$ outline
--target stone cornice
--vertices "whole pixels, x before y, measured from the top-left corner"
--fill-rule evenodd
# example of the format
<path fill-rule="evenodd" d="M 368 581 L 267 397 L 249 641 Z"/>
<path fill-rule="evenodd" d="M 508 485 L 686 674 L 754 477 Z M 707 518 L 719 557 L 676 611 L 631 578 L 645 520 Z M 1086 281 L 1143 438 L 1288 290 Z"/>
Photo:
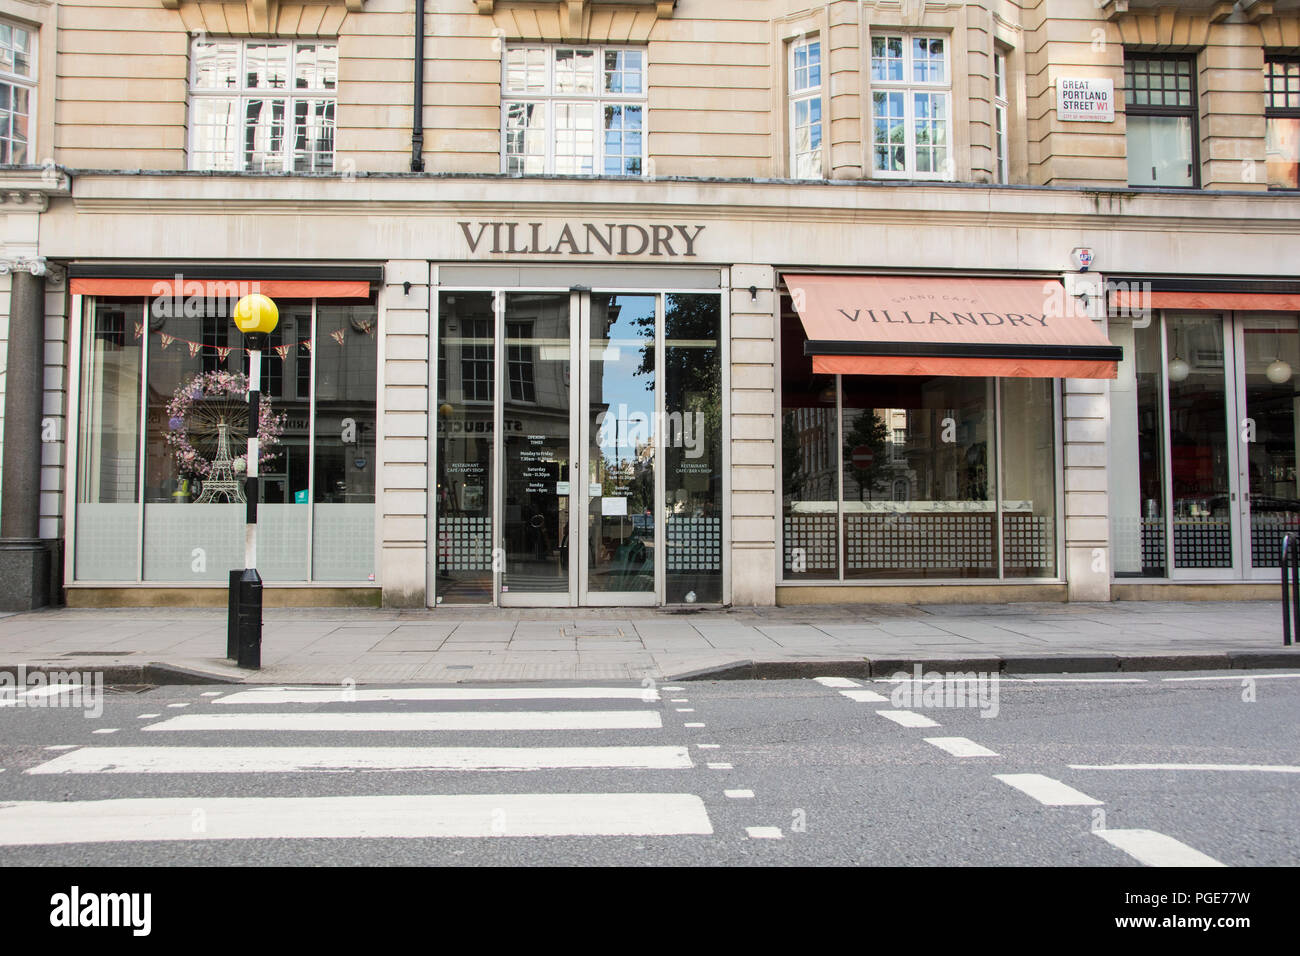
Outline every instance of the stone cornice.
<path fill-rule="evenodd" d="M 420 178 L 399 176 L 314 179 L 199 177 L 140 174 L 125 176 L 80 172 L 72 201 L 78 212 L 97 214 L 189 215 L 195 217 L 232 215 L 357 216 L 380 215 L 436 219 L 463 217 L 518 219 L 524 216 L 586 218 L 616 215 L 627 218 L 826 223 L 892 223 L 939 227 L 961 225 L 1103 229 L 1118 231 L 1170 230 L 1232 234 L 1300 235 L 1300 199 L 1265 193 L 1169 193 L 1117 190 L 882 184 L 805 184 L 777 181 L 648 180 L 644 181 L 536 180 L 505 178 Z"/>
<path fill-rule="evenodd" d="M 70 178 L 65 170 L 52 164 L 40 167 L 11 168 L 0 170 L 0 211 L 11 213 L 24 211 L 38 213 L 45 211 L 51 196 L 65 196 L 70 194 L 71 186 Z"/>
<path fill-rule="evenodd" d="M 244 0 L 248 29 L 252 34 L 275 34 L 279 19 L 281 0 Z M 312 5 L 322 5 L 343 6 L 348 12 L 362 12 L 365 0 L 304 0 Z M 215 0 L 160 0 L 161 5 L 168 9 L 179 9 L 183 3 L 199 7 L 215 7 L 226 6 Z M 304 6 L 303 0 L 285 0 L 284 6 Z"/>

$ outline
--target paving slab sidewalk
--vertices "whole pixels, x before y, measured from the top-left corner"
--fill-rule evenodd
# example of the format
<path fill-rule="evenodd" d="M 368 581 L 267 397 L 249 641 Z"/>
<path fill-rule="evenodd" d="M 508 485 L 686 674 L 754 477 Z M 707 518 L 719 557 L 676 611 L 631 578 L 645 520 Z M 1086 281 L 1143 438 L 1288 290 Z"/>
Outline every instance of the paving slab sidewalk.
<path fill-rule="evenodd" d="M 164 608 L 52 609 L 0 616 L 0 669 L 100 670 L 125 683 L 133 672 L 149 683 L 210 679 L 252 683 L 301 684 L 564 680 L 681 679 L 694 677 L 883 676 L 914 666 L 1033 673 L 1300 666 L 1300 646 L 1283 647 L 1280 601 L 1252 602 L 958 605 L 840 605 L 801 607 L 668 610 L 650 609 L 268 609 L 265 613 L 261 671 L 242 670 L 225 660 L 225 610 Z"/>

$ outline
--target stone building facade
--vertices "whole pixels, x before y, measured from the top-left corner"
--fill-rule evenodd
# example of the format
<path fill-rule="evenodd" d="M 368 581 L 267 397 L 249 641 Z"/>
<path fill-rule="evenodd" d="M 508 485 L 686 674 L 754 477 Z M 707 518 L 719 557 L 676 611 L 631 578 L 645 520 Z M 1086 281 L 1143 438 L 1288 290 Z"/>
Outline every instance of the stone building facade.
<path fill-rule="evenodd" d="M 270 603 L 586 605 L 1095 600 L 1271 594 L 1281 536 L 1300 523 L 1293 368 L 1300 368 L 1300 0 L 1022 0 L 608 0 L 0 0 L 0 311 L 5 353 L 0 563 L 10 605 L 222 603 L 227 572 L 242 561 L 241 506 L 202 495 L 223 436 L 239 438 L 238 381 L 247 363 L 228 309 L 247 290 L 271 295 L 283 317 L 262 372 L 282 431 L 264 482 L 264 571 Z"/>

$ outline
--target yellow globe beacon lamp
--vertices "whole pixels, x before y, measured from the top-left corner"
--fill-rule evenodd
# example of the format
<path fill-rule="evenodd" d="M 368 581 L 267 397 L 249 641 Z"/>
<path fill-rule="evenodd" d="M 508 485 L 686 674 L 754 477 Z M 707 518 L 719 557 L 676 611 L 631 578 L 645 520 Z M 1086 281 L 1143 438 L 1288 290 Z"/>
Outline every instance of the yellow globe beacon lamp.
<path fill-rule="evenodd" d="M 278 325 L 278 308 L 268 296 L 253 293 L 239 299 L 233 311 L 234 324 L 244 336 L 249 359 L 248 390 L 248 426 L 245 487 L 246 515 L 245 566 L 244 571 L 231 570 L 230 582 L 227 655 L 235 659 L 240 667 L 259 669 L 262 633 L 262 582 L 257 569 L 257 512 L 260 495 L 259 461 L 260 381 L 262 351 L 269 335 Z"/>

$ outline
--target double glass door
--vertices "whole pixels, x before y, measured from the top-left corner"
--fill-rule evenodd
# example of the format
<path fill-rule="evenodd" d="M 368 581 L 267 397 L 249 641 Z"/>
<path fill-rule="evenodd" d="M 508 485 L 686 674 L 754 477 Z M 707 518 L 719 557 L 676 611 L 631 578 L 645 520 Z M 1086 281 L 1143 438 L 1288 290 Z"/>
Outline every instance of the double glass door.
<path fill-rule="evenodd" d="M 1133 441 L 1135 454 L 1112 456 L 1112 492 L 1118 573 L 1189 579 L 1274 578 L 1283 535 L 1300 529 L 1300 496 L 1297 492 L 1296 449 L 1300 441 L 1295 374 L 1300 371 L 1300 333 L 1294 313 L 1166 313 L 1134 331 L 1134 417 L 1124 400 L 1112 401 L 1113 439 L 1118 449 Z"/>
<path fill-rule="evenodd" d="M 436 594 L 455 603 L 490 601 L 505 606 L 634 605 L 721 600 L 720 301 L 718 295 L 687 295 L 506 291 L 494 293 L 442 293 L 440 304 Z"/>

